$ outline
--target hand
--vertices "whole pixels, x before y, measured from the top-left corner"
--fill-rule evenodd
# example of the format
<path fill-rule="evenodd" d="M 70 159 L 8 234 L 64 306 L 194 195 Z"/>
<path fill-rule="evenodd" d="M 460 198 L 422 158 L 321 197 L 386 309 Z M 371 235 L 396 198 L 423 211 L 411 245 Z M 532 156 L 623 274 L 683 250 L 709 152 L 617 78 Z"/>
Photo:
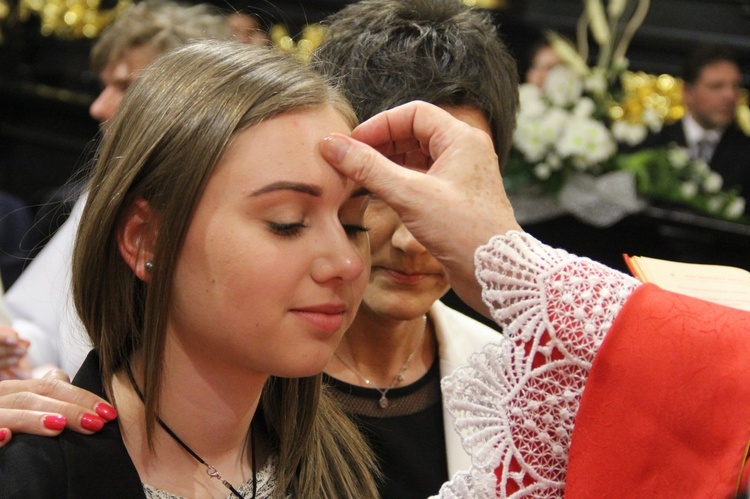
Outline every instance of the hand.
<path fill-rule="evenodd" d="M 4 326 L 0 326 L 0 380 L 9 379 L 24 379 L 29 377 L 29 369 L 28 362 L 24 359 L 29 345 L 28 341 L 19 337 L 17 332 L 9 327 Z"/>
<path fill-rule="evenodd" d="M 103 399 L 89 392 L 70 384 L 67 374 L 59 368 L 50 372 L 40 379 L 20 380 L 9 380 L 0 382 L 0 447 L 8 443 L 14 433 L 26 433 L 47 436 L 56 436 L 66 427 L 80 433 L 91 434 L 101 429 L 106 422 L 117 418 L 117 411 Z"/>
<path fill-rule="evenodd" d="M 486 313 L 486 308 L 481 299 L 481 289 L 474 275 L 474 251 L 493 236 L 520 229 L 502 184 L 497 157 L 490 137 L 485 133 L 464 123 L 437 107 L 423 102 L 412 102 L 377 115 L 356 128 L 351 138 L 338 134 L 328 135 L 321 145 L 321 153 L 334 167 L 381 198 L 398 212 L 407 228 L 445 267 L 452 285 L 461 298 L 477 310 Z M 426 174 L 399 167 L 395 163 L 430 167 Z"/>

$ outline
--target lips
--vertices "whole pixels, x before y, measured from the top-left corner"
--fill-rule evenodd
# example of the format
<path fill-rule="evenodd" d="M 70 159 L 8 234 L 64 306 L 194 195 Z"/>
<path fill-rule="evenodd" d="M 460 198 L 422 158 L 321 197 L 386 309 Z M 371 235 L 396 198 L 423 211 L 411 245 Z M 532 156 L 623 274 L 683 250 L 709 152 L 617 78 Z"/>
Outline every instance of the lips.
<path fill-rule="evenodd" d="M 322 304 L 292 309 L 291 312 L 295 314 L 300 318 L 313 326 L 320 331 L 328 333 L 333 333 L 341 329 L 344 323 L 345 315 L 347 308 L 344 304 Z"/>
<path fill-rule="evenodd" d="M 418 284 L 431 276 L 437 275 L 436 273 L 415 271 L 405 271 L 382 267 L 377 267 L 372 270 L 379 270 L 385 273 L 391 279 L 399 284 L 408 285 L 414 285 Z"/>

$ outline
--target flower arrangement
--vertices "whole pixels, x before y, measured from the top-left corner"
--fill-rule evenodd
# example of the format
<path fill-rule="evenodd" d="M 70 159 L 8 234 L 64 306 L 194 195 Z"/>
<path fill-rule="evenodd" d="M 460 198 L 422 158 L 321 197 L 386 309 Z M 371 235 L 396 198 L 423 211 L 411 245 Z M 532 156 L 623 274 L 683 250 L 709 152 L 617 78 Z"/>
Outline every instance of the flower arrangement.
<path fill-rule="evenodd" d="M 606 11 L 602 0 L 584 0 L 585 10 L 578 25 L 578 48 L 554 32 L 548 33 L 548 39 L 563 63 L 550 71 L 542 89 L 528 83 L 520 86 L 520 109 L 509 162 L 504 174 L 508 191 L 519 205 L 537 212 L 529 217 L 531 221 L 567 211 L 594 225 L 607 226 L 645 206 L 644 200 L 663 200 L 684 205 L 718 218 L 741 221 L 746 202 L 733 191 L 722 190 L 722 177 L 702 161 L 691 161 L 688 152 L 676 146 L 632 152 L 651 132 L 658 132 L 664 124 L 682 118 L 681 81 L 667 75 L 656 76 L 627 71 L 626 50 L 635 32 L 643 21 L 649 6 L 649 0 L 608 0 Z M 586 62 L 588 57 L 587 36 L 589 29 L 599 48 L 596 65 L 591 68 Z M 546 194 L 548 203 L 538 202 L 538 198 Z"/>

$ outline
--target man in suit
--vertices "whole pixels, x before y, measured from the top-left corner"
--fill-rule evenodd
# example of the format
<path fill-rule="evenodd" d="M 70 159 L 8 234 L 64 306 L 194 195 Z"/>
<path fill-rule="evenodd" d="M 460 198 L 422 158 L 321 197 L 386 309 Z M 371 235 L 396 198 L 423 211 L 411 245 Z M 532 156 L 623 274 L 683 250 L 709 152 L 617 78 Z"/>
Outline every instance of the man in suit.
<path fill-rule="evenodd" d="M 750 198 L 750 138 L 735 124 L 735 111 L 740 97 L 741 75 L 739 64 L 729 49 L 719 46 L 701 46 L 690 55 L 684 64 L 682 77 L 684 81 L 683 97 L 686 113 L 682 120 L 664 127 L 660 133 L 648 137 L 638 148 L 644 148 L 667 145 L 673 143 L 687 148 L 694 159 L 703 159 L 724 178 L 723 188 L 737 188 L 746 199 Z"/>

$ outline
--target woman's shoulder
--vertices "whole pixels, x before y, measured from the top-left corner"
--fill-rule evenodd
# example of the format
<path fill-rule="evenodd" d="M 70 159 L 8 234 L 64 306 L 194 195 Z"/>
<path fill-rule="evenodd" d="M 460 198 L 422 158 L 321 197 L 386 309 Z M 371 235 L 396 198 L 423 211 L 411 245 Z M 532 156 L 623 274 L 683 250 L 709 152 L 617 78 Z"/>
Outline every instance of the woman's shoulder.
<path fill-rule="evenodd" d="M 18 434 L 14 436 L 12 441 L 0 450 L 0 497 L 43 497 L 47 498 L 66 497 L 66 460 L 61 446 L 60 437 L 43 437 L 35 435 Z"/>

